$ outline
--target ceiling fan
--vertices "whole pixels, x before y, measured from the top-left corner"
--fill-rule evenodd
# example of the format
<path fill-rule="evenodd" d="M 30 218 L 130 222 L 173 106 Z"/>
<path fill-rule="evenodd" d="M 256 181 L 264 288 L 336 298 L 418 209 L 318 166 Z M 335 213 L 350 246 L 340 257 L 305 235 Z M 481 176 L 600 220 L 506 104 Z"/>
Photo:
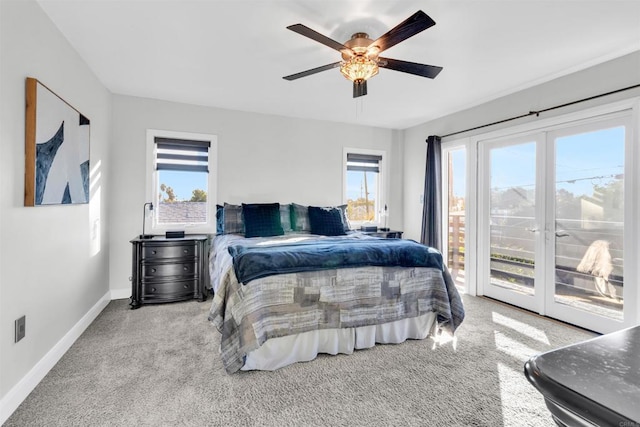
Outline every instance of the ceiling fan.
<path fill-rule="evenodd" d="M 419 10 L 410 17 L 374 41 L 369 38 L 368 34 L 359 32 L 352 35 L 352 38 L 343 44 L 321 34 L 302 24 L 294 24 L 286 28 L 341 52 L 343 60 L 283 77 L 283 78 L 290 81 L 339 67 L 341 72 L 345 77 L 353 82 L 353 98 L 367 95 L 367 80 L 379 73 L 379 67 L 434 79 L 443 68 L 435 66 L 381 57 L 378 55 L 383 51 L 433 26 L 435 22 L 423 11 Z"/>

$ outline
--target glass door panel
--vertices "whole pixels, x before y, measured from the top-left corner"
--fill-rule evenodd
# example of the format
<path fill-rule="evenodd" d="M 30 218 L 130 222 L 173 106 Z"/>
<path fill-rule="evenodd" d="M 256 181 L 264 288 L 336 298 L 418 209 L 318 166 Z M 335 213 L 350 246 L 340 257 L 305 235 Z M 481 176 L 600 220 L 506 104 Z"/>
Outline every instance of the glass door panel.
<path fill-rule="evenodd" d="M 483 294 L 533 310 L 537 310 L 536 293 L 536 264 L 537 242 L 540 236 L 538 214 L 536 210 L 537 190 L 537 160 L 538 143 L 534 138 L 519 142 L 487 144 L 485 158 L 489 170 L 484 175 L 484 193 L 486 198 L 484 223 L 486 228 L 485 233 L 488 243 L 484 257 L 485 269 L 484 277 L 489 278 Z"/>
<path fill-rule="evenodd" d="M 605 122 L 593 130 L 577 128 L 550 135 L 555 147 L 554 230 L 553 245 L 555 277 L 550 310 L 555 317 L 570 320 L 572 311 L 581 311 L 582 326 L 598 330 L 603 318 L 623 322 L 624 198 L 625 126 L 607 126 Z"/>
<path fill-rule="evenodd" d="M 464 288 L 465 284 L 465 229 L 466 217 L 465 213 L 466 205 L 466 148 L 458 148 L 444 151 L 446 161 L 445 165 L 447 178 L 446 183 L 446 202 L 448 222 L 446 245 L 446 262 L 455 284 L 460 288 Z"/>

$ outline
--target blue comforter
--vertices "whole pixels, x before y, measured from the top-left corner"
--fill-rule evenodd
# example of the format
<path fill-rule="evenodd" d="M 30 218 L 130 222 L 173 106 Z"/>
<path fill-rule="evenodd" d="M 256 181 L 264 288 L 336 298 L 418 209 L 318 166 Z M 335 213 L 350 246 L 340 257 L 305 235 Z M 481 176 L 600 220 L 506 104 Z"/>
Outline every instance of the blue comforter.
<path fill-rule="evenodd" d="M 442 256 L 439 251 L 411 240 L 393 239 L 361 239 L 323 238 L 317 240 L 305 241 L 291 244 L 273 245 L 231 245 L 228 249 L 233 259 L 233 265 L 238 281 L 244 284 L 256 279 L 273 275 L 318 270 L 371 266 L 428 267 L 443 270 Z"/>

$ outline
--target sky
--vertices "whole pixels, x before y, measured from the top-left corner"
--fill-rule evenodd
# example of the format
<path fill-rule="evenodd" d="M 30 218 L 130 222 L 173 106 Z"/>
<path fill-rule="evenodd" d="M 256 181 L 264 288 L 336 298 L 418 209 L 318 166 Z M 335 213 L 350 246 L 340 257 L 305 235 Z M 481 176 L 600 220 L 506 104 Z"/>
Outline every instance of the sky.
<path fill-rule="evenodd" d="M 556 188 L 567 190 L 576 196 L 591 195 L 594 184 L 603 185 L 614 180 L 613 176 L 624 173 L 624 127 L 620 126 L 601 130 L 558 138 L 555 145 L 556 153 Z M 511 187 L 533 188 L 535 181 L 535 144 L 531 142 L 491 150 L 492 171 L 491 186 L 495 189 L 505 189 Z M 465 150 L 451 151 L 453 172 L 453 192 L 455 196 L 465 197 Z"/>
<path fill-rule="evenodd" d="M 364 196 L 364 172 L 360 171 L 347 171 L 347 198 L 354 200 Z M 370 200 L 375 200 L 377 187 L 377 173 L 370 172 L 366 172 L 367 178 L 367 186 Z"/>
<path fill-rule="evenodd" d="M 183 200 L 191 200 L 193 189 L 207 189 L 207 173 L 203 172 L 185 172 L 177 171 L 161 170 L 159 173 L 159 185 L 163 183 L 173 189 L 178 201 Z"/>

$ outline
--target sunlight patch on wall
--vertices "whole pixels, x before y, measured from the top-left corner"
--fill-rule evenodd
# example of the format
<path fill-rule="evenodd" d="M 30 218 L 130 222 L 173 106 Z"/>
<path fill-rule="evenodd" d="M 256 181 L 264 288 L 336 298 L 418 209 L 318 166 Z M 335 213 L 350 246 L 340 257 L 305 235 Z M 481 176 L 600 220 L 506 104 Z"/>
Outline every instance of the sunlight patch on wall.
<path fill-rule="evenodd" d="M 89 221 L 90 251 L 90 256 L 92 257 L 98 254 L 101 249 L 101 218 L 100 214 L 101 208 L 101 162 L 99 159 L 90 171 L 90 182 Z"/>

